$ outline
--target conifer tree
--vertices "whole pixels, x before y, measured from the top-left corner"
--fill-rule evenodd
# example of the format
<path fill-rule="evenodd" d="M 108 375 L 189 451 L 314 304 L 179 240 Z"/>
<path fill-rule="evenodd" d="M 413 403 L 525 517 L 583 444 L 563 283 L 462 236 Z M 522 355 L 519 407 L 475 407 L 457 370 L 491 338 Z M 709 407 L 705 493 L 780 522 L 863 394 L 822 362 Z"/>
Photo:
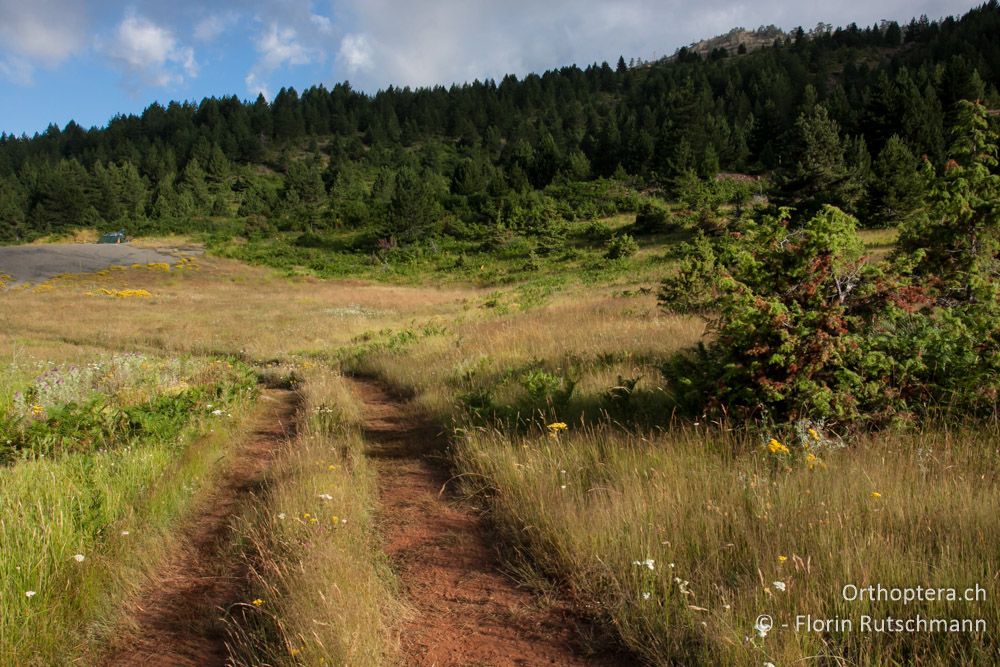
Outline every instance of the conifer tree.
<path fill-rule="evenodd" d="M 845 143 L 840 134 L 838 122 L 831 118 L 823 105 L 816 105 L 811 113 L 802 113 L 796 122 L 796 150 L 793 166 L 785 171 L 784 188 L 793 201 L 804 207 L 814 209 L 825 203 L 831 203 L 841 206 L 853 203 L 857 198 L 857 174 L 853 174 L 846 157 Z"/>
<path fill-rule="evenodd" d="M 404 242 L 413 241 L 431 232 L 441 213 L 438 199 L 426 174 L 420 174 L 410 167 L 403 167 L 396 176 L 394 192 L 388 210 L 387 235 Z"/>
<path fill-rule="evenodd" d="M 892 135 L 875 161 L 865 209 L 867 213 L 865 224 L 874 227 L 885 227 L 908 222 L 921 205 L 926 185 L 918 161 L 905 142 L 897 135 Z"/>
<path fill-rule="evenodd" d="M 191 199 L 194 207 L 199 210 L 207 208 L 210 204 L 212 199 L 207 185 L 205 172 L 198 159 L 194 158 L 189 161 L 185 167 L 181 177 L 180 192 L 187 192 Z"/>
<path fill-rule="evenodd" d="M 998 132 L 990 124 L 987 109 L 980 103 L 961 100 L 956 110 L 958 120 L 949 152 L 950 156 L 929 195 L 928 214 L 915 219 L 902 229 L 899 244 L 900 251 L 916 258 L 912 272 L 919 276 L 932 276 L 940 285 L 941 298 L 969 303 L 976 302 L 996 306 L 1000 279 L 1000 174 L 995 173 L 998 165 Z"/>

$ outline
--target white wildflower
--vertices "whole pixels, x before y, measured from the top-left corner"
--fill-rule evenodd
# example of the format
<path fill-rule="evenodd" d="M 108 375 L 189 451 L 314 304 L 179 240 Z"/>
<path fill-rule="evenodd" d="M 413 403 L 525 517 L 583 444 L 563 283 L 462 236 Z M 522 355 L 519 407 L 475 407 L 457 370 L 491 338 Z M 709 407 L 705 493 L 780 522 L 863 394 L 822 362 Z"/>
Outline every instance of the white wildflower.
<path fill-rule="evenodd" d="M 30 599 L 36 595 L 36 591 L 30 590 L 29 590 L 25 592 L 26 597 Z"/>
<path fill-rule="evenodd" d="M 74 560 L 79 563 L 83 562 L 85 560 L 85 556 L 82 554 L 78 554 L 73 555 Z"/>
<path fill-rule="evenodd" d="M 639 566 L 646 567 L 651 571 L 655 569 L 655 561 L 652 559 L 647 559 L 642 561 L 633 561 L 633 565 Z"/>
<path fill-rule="evenodd" d="M 779 591 L 784 592 L 786 589 L 786 584 L 782 581 L 775 581 L 771 584 Z"/>

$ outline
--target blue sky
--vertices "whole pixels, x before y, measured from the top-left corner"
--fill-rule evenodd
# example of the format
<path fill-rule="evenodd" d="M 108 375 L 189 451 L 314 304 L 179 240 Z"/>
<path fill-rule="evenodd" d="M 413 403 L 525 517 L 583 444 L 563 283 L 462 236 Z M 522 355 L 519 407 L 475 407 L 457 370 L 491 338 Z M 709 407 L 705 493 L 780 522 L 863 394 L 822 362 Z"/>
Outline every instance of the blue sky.
<path fill-rule="evenodd" d="M 676 0 L 506 0 L 259 0 L 200 2 L 189 0 L 138 0 L 127 4 L 97 0 L 0 0 L 0 132 L 33 134 L 53 122 L 62 126 L 72 118 L 84 126 L 103 125 L 117 113 L 137 113 L 153 102 L 230 95 L 253 99 L 260 93 L 270 96 L 283 86 L 305 87 L 350 80 L 355 88 L 372 92 L 391 84 L 416 86 L 468 81 L 606 60 L 613 63 L 619 55 L 649 59 L 673 52 L 676 48 L 739 26 L 750 28 L 772 23 L 784 28 L 810 27 L 820 23 L 869 25 L 883 19 L 905 20 L 924 13 L 933 18 L 962 13 L 978 3 L 956 0 L 844 0 L 840 3 L 816 2 L 701 0 L 695 3 Z"/>

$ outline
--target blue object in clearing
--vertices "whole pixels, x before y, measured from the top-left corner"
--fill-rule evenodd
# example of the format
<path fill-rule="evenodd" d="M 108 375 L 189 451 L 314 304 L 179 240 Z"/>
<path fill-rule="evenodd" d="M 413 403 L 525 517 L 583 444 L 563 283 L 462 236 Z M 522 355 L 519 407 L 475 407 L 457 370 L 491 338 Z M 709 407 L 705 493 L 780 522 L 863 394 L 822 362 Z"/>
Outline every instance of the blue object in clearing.
<path fill-rule="evenodd" d="M 127 238 L 124 230 L 120 230 L 113 232 L 105 233 L 99 238 L 98 243 L 103 244 L 120 244 L 126 242 Z"/>

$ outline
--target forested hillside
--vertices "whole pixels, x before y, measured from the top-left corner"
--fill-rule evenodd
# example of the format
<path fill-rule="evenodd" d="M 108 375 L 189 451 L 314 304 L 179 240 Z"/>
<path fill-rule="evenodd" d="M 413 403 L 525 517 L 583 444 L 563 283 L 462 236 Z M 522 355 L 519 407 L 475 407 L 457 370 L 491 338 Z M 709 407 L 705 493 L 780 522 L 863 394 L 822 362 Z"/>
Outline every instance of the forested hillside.
<path fill-rule="evenodd" d="M 865 226 L 884 226 L 904 219 L 917 203 L 916 181 L 922 156 L 941 166 L 958 99 L 981 99 L 991 110 L 1000 107 L 1000 6 L 993 0 L 960 18 L 828 30 L 798 31 L 758 50 L 716 48 L 706 56 L 685 48 L 657 64 L 573 66 L 526 77 L 417 90 L 390 88 L 375 95 L 360 94 L 347 83 L 305 90 L 283 89 L 270 101 L 242 102 L 235 97 L 150 106 L 139 116 L 116 116 L 106 127 L 87 130 L 72 122 L 32 137 L 0 136 L 0 242 L 19 242 L 74 226 L 124 227 L 131 232 L 217 230 L 233 236 L 260 237 L 282 230 L 318 232 L 335 228 L 370 229 L 367 243 L 408 241 L 432 232 L 465 237 L 499 224 L 533 232 L 567 220 L 640 207 L 639 192 L 688 190 L 724 171 L 766 175 L 776 198 L 806 207 L 831 202 L 858 216 Z"/>

